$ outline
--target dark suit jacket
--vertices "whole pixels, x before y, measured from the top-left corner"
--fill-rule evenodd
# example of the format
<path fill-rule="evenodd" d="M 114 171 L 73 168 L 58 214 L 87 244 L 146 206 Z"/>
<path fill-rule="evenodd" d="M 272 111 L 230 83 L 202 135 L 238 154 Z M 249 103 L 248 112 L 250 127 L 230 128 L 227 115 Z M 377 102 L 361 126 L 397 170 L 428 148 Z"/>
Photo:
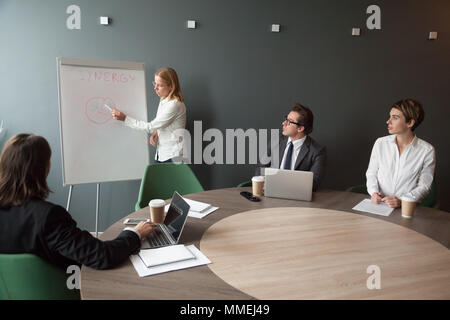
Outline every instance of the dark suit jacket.
<path fill-rule="evenodd" d="M 296 160 L 294 170 L 303 171 L 310 171 L 314 173 L 313 184 L 313 191 L 317 190 L 325 173 L 326 157 L 326 148 L 320 145 L 314 140 L 311 137 L 307 136 L 303 144 Z M 273 160 L 274 156 L 269 145 L 268 150 L 271 160 L 268 164 L 264 165 L 256 170 L 256 175 L 262 174 L 260 169 L 263 167 L 267 167 L 280 168 L 284 153 L 288 140 L 288 136 L 281 135 L 278 143 L 275 147 L 275 151 L 278 150 L 279 162 L 277 167 Z"/>
<path fill-rule="evenodd" d="M 131 231 L 123 231 L 116 239 L 109 241 L 102 241 L 92 236 L 89 232 L 80 230 L 68 212 L 62 207 L 43 200 L 34 200 L 19 206 L 13 207 L 7 210 L 0 209 L 0 253 L 32 253 L 65 270 L 70 265 L 78 265 L 82 264 L 97 269 L 105 269 L 114 267 L 128 258 L 130 254 L 139 250 L 141 243 L 138 235 Z"/>

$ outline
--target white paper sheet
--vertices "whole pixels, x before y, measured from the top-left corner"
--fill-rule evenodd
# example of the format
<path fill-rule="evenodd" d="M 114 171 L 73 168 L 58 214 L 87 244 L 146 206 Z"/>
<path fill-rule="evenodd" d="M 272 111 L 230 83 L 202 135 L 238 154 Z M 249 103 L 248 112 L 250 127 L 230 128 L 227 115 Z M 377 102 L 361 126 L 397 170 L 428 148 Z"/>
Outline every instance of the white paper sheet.
<path fill-rule="evenodd" d="M 365 212 L 384 216 L 389 216 L 395 208 L 390 208 L 390 207 L 382 201 L 380 204 L 376 204 L 372 203 L 370 199 L 365 199 L 359 203 L 354 207 L 353 206 L 353 210 Z"/>
<path fill-rule="evenodd" d="M 184 245 L 180 244 L 181 245 L 176 245 L 168 246 L 160 248 L 148 249 L 140 250 L 139 255 L 142 260 L 147 267 L 150 267 L 165 264 L 186 260 L 193 259 L 196 257 Z"/>
<path fill-rule="evenodd" d="M 186 246 L 194 255 L 195 259 L 186 260 L 152 267 L 147 268 L 139 256 L 140 255 L 131 255 L 130 259 L 136 271 L 140 277 L 144 277 L 157 274 L 178 270 L 199 266 L 204 265 L 212 263 L 204 254 L 193 245 Z"/>
<path fill-rule="evenodd" d="M 188 199 L 183 197 L 183 198 L 190 206 L 190 211 L 201 212 L 202 212 L 210 208 L 211 206 L 211 204 L 201 202 L 193 200 Z"/>
<path fill-rule="evenodd" d="M 201 219 L 213 212 L 219 209 L 219 207 L 210 207 L 210 208 L 202 212 L 189 211 L 189 212 L 188 216 L 191 217 Z"/>
<path fill-rule="evenodd" d="M 191 217 L 201 219 L 213 212 L 219 209 L 219 207 L 215 207 L 211 206 L 211 207 L 207 209 L 202 212 L 198 212 L 190 210 L 189 211 L 188 216 Z M 165 212 L 167 213 L 169 206 L 170 208 L 170 203 L 165 206 Z"/>

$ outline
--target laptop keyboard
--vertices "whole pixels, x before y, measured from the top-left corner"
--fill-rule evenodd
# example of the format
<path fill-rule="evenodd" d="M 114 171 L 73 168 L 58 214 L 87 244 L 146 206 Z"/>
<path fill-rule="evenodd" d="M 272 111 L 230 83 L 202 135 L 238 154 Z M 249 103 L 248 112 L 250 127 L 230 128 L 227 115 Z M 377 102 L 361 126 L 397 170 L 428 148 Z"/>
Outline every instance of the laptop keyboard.
<path fill-rule="evenodd" d="M 148 239 L 148 241 L 151 247 L 160 247 L 169 245 L 173 244 L 171 242 L 162 231 L 158 228 L 153 231 L 153 232 L 149 234 Z"/>

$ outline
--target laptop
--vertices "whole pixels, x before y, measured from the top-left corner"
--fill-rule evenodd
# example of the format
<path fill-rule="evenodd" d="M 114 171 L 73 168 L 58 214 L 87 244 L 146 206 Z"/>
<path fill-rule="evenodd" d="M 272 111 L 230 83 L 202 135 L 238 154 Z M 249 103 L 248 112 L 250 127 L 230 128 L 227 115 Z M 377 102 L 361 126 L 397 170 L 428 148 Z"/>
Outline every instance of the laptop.
<path fill-rule="evenodd" d="M 142 245 L 141 249 L 146 249 L 162 247 L 179 244 L 178 243 L 185 225 L 190 208 L 189 204 L 175 191 L 172 198 L 170 205 L 163 224 L 157 224 L 157 228 L 147 236 L 146 241 Z"/>
<path fill-rule="evenodd" d="M 265 178 L 264 195 L 267 197 L 272 197 L 296 200 L 311 201 L 312 197 L 313 177 L 313 172 L 307 171 L 286 170 L 273 168 L 265 168 L 264 172 L 265 174 Z"/>

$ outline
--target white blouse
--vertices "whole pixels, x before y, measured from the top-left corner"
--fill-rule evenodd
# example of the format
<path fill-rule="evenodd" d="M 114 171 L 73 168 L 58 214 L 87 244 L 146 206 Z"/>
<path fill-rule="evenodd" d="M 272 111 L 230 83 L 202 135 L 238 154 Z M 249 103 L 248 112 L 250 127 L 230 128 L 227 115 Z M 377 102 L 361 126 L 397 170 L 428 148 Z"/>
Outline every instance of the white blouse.
<path fill-rule="evenodd" d="M 433 146 L 425 141 L 415 137 L 411 143 L 407 145 L 400 156 L 396 141 L 396 135 L 390 135 L 377 139 L 373 147 L 368 169 L 366 173 L 367 181 L 367 191 L 371 195 L 375 192 L 379 192 L 384 196 L 394 196 L 402 200 L 418 202 L 427 195 L 430 190 L 433 179 L 435 167 L 435 151 Z"/>
<path fill-rule="evenodd" d="M 186 108 L 184 103 L 175 99 L 171 100 L 165 98 L 160 100 L 156 116 L 152 121 L 148 123 L 144 121 L 137 120 L 127 116 L 124 123 L 125 125 L 134 129 L 144 130 L 151 134 L 156 130 L 158 133 L 158 138 L 155 160 L 164 161 L 176 157 L 181 157 L 183 154 L 184 138 L 183 134 L 186 124 Z"/>

